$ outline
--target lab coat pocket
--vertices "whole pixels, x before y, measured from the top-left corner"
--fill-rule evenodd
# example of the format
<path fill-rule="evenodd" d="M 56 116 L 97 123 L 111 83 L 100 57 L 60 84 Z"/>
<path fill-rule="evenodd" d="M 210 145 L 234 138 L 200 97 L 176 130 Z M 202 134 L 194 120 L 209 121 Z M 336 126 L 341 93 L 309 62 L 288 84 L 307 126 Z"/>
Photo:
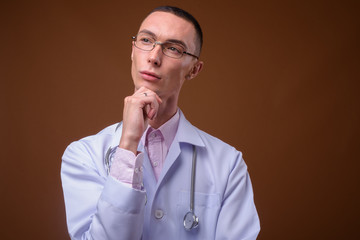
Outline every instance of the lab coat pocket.
<path fill-rule="evenodd" d="M 221 205 L 220 196 L 219 194 L 209 194 L 205 193 L 195 192 L 194 199 L 194 214 L 198 217 L 199 223 L 197 227 L 187 231 L 184 227 L 184 217 L 186 213 L 190 211 L 190 192 L 180 191 L 177 206 L 177 217 L 179 226 L 179 230 L 178 239 L 184 240 L 199 239 L 205 239 L 207 240 L 214 239 L 215 235 L 216 226 L 217 220 Z"/>

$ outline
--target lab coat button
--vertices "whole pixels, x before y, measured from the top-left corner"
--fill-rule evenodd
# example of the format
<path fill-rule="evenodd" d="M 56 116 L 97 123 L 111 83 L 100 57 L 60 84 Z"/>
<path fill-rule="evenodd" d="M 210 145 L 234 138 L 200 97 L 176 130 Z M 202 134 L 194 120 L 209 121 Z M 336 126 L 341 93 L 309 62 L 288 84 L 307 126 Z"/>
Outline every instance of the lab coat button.
<path fill-rule="evenodd" d="M 164 212 L 162 210 L 158 209 L 159 210 L 155 210 L 155 217 L 156 219 L 160 219 L 164 216 Z"/>

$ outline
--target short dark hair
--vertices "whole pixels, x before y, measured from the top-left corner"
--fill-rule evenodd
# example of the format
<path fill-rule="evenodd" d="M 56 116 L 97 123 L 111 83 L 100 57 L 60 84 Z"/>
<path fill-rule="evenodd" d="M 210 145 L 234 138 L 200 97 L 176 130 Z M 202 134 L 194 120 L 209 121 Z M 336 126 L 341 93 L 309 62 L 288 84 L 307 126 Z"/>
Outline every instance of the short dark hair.
<path fill-rule="evenodd" d="M 177 7 L 171 6 L 161 6 L 152 10 L 149 14 L 156 12 L 166 12 L 171 13 L 192 23 L 195 29 L 197 35 L 199 46 L 198 53 L 200 54 L 202 48 L 203 42 L 203 35 L 202 30 L 199 23 L 198 22 L 191 14 L 184 10 Z"/>

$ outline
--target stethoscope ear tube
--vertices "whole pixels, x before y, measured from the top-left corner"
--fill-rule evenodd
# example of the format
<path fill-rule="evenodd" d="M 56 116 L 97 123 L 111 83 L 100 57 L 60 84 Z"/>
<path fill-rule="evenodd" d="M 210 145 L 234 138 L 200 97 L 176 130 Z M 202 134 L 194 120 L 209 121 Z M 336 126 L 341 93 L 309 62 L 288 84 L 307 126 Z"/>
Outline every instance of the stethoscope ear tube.
<path fill-rule="evenodd" d="M 196 158 L 197 154 L 195 145 L 193 145 L 193 153 L 192 162 L 191 181 L 190 201 L 190 211 L 185 214 L 184 219 L 184 228 L 189 231 L 190 230 L 197 227 L 199 223 L 199 220 L 197 216 L 195 215 L 194 210 L 194 198 L 195 188 L 196 162 Z"/>
<path fill-rule="evenodd" d="M 114 153 L 115 152 L 117 147 L 109 147 L 109 148 L 106 153 L 104 160 L 105 168 L 108 175 L 110 174 L 111 162 L 111 158 Z"/>
<path fill-rule="evenodd" d="M 115 131 L 115 136 L 113 137 L 112 144 L 108 149 L 104 157 L 104 164 L 106 172 L 109 176 L 111 165 L 111 160 L 112 156 L 116 150 L 117 147 L 120 140 L 120 133 L 122 132 L 117 130 L 122 127 L 122 122 L 121 122 L 116 126 Z M 113 146 L 115 147 L 112 147 Z"/>

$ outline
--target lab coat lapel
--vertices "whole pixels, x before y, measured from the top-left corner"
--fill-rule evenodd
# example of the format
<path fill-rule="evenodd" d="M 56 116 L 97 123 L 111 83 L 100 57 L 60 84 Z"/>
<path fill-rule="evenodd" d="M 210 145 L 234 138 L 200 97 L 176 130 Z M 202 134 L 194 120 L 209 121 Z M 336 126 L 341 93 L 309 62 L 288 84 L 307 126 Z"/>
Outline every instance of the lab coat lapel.
<path fill-rule="evenodd" d="M 177 159 L 179 158 L 180 154 L 185 154 L 183 149 L 180 147 L 183 143 L 192 145 L 201 146 L 205 146 L 196 129 L 191 123 L 187 121 L 180 109 L 180 117 L 178 129 L 176 135 L 170 148 L 167 156 L 160 176 L 157 185 L 159 186 L 166 175 Z"/>
<path fill-rule="evenodd" d="M 157 186 L 158 185 L 160 185 L 163 179 L 171 167 L 178 158 L 180 154 L 181 150 L 180 149 L 179 143 L 175 137 L 174 141 L 170 148 L 167 156 L 164 163 L 163 168 L 159 177 Z"/>

